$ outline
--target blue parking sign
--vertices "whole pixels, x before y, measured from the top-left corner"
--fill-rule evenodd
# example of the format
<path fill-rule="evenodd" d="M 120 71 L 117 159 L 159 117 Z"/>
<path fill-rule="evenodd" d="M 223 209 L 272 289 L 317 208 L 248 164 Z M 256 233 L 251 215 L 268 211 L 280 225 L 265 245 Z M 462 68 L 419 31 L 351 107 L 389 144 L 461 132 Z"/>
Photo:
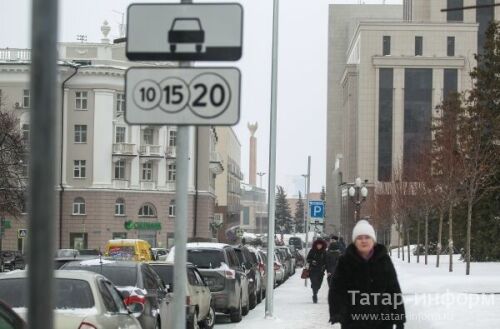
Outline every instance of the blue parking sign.
<path fill-rule="evenodd" d="M 324 201 L 318 200 L 320 201 L 309 201 L 309 214 L 311 219 L 323 219 L 324 217 Z"/>

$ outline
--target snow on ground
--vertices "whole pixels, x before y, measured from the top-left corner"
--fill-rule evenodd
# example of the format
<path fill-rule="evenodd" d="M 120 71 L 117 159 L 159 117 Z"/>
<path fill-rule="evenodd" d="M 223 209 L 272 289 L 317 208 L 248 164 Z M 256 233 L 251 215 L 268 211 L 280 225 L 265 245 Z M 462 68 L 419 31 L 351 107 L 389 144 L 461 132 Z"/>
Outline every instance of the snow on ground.
<path fill-rule="evenodd" d="M 392 257 L 398 274 L 404 297 L 407 317 L 406 329 L 458 329 L 481 328 L 500 328 L 500 263 L 471 263 L 471 276 L 465 276 L 465 264 L 458 259 L 459 255 L 454 255 L 454 272 L 448 272 L 449 256 L 441 257 L 440 269 L 435 267 L 436 256 L 429 256 L 428 265 L 424 265 L 424 259 L 421 255 L 420 263 L 416 263 L 416 256 L 411 255 L 411 263 L 404 262 L 397 258 L 397 252 L 393 252 Z M 265 319 L 265 300 L 245 317 L 242 322 L 235 324 L 230 322 L 228 316 L 218 315 L 216 328 L 229 329 L 296 329 L 323 328 L 338 329 L 338 326 L 332 326 L 328 324 L 329 316 L 327 298 L 328 288 L 325 280 L 319 294 L 319 304 L 312 304 L 310 287 L 304 288 L 304 281 L 300 279 L 300 270 L 297 274 L 275 290 L 274 301 L 274 319 Z"/>

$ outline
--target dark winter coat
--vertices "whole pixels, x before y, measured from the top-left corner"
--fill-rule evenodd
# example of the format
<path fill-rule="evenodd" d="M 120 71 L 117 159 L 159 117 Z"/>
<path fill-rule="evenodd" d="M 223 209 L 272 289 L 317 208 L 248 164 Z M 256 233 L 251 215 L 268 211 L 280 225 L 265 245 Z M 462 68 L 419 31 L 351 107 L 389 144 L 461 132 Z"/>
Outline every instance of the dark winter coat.
<path fill-rule="evenodd" d="M 385 247 L 380 244 L 375 244 L 373 256 L 368 260 L 362 259 L 353 243 L 347 247 L 345 254 L 341 256 L 333 276 L 329 293 L 330 321 L 342 323 L 342 329 L 385 329 L 393 328 L 393 324 L 398 324 L 398 329 L 402 328 L 405 321 L 405 311 L 400 288 L 394 267 Z M 378 320 L 366 320 L 367 315 L 376 315 Z M 364 316 L 364 320 L 359 319 Z"/>
<path fill-rule="evenodd" d="M 307 262 L 309 266 L 310 274 L 309 274 L 311 282 L 311 288 L 316 291 L 320 289 L 326 267 L 326 253 L 327 245 L 324 240 L 317 240 L 313 242 L 312 247 L 307 256 Z M 318 244 L 322 244 L 324 247 L 320 250 L 316 249 Z"/>
<path fill-rule="evenodd" d="M 339 257 L 341 256 L 340 247 L 338 243 L 339 242 L 331 242 L 329 246 L 326 255 L 326 272 L 332 274 L 335 272 L 335 269 L 337 265 Z"/>

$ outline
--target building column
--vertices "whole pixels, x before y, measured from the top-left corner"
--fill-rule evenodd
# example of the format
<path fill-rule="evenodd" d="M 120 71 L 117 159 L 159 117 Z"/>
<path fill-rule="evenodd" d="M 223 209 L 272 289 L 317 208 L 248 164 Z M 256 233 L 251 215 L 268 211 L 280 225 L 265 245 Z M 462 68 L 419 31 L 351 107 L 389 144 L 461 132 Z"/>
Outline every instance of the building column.
<path fill-rule="evenodd" d="M 393 171 L 397 169 L 399 171 L 402 167 L 403 154 L 404 142 L 404 77 L 405 73 L 404 68 L 394 68 L 394 93 L 393 116 L 393 155 L 392 164 Z"/>
<path fill-rule="evenodd" d="M 112 164 L 113 130 L 111 125 L 113 121 L 114 99 L 114 93 L 112 90 L 104 89 L 95 89 L 94 92 L 95 97 L 94 112 L 94 134 L 93 157 L 93 186 L 104 187 L 109 187 L 112 183 Z"/>

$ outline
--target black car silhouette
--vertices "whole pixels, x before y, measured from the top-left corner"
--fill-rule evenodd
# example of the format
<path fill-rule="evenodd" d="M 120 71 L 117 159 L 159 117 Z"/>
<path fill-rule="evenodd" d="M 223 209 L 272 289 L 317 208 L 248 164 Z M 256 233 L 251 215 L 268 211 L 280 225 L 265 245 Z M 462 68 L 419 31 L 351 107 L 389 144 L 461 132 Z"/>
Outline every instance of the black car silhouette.
<path fill-rule="evenodd" d="M 201 52 L 202 48 L 205 38 L 205 33 L 201 25 L 199 18 L 175 18 L 170 28 L 168 35 L 168 41 L 170 45 L 170 51 L 175 53 L 177 44 L 195 44 L 195 48 L 197 52 Z"/>

